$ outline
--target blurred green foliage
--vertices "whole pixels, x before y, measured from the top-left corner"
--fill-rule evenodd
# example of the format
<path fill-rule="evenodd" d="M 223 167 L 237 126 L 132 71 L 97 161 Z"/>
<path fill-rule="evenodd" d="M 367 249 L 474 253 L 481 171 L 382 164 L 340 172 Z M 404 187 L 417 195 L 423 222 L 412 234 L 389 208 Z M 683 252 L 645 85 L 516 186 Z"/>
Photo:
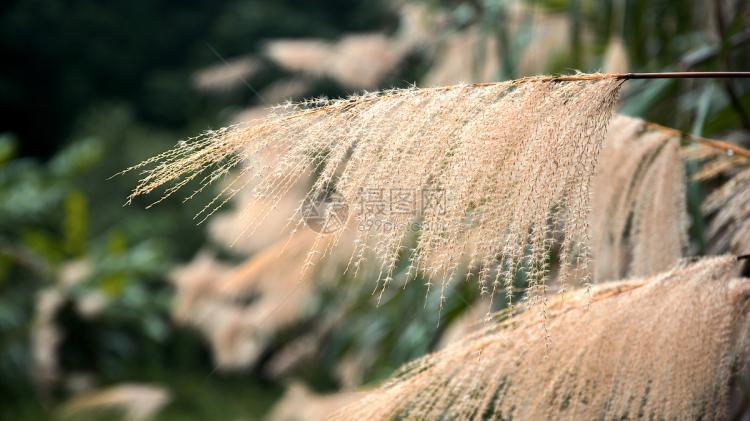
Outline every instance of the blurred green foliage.
<path fill-rule="evenodd" d="M 5 64 L 0 71 L 0 332 L 0 417 L 48 418 L 59 400 L 68 394 L 63 383 L 47 381 L 34 370 L 33 344 L 42 291 L 55 290 L 63 300 L 52 316 L 62 338 L 52 345 L 61 377 L 78 373 L 95 373 L 99 385 L 127 381 L 155 381 L 176 389 L 175 404 L 166 412 L 168 417 L 224 415 L 234 417 L 262 412 L 278 392 L 270 389 L 249 400 L 245 394 L 259 388 L 253 379 L 212 376 L 213 367 L 205 344 L 193 333 L 174 326 L 170 320 L 171 288 L 165 280 L 169 269 L 190 259 L 206 242 L 204 230 L 192 218 L 202 205 L 200 198 L 183 206 L 178 200 L 145 211 L 145 200 L 122 207 L 137 175 L 107 179 L 123 169 L 175 144 L 178 140 L 222 123 L 225 109 L 257 101 L 251 90 L 217 98 L 200 95 L 192 89 L 191 78 L 194 71 L 223 59 L 256 51 L 265 38 L 304 36 L 332 38 L 344 32 L 389 26 L 390 15 L 366 1 L 336 0 L 316 3 L 303 0 L 263 1 L 124 1 L 106 2 L 78 1 L 64 5 L 54 1 L 18 0 L 0 5 L 0 50 Z M 81 302 L 92 295 L 105 302 L 92 318 L 81 311 Z M 274 77 L 253 81 L 259 90 Z M 61 287 L 62 279 L 76 278 Z M 234 397 L 222 397 L 231 388 Z"/>

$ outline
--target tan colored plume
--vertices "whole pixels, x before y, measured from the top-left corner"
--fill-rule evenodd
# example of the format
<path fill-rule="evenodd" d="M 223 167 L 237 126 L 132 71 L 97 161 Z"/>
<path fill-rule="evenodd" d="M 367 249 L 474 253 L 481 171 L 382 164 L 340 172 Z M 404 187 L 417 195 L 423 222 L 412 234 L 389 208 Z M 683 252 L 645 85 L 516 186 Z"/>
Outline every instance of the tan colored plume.
<path fill-rule="evenodd" d="M 510 272 L 527 267 L 533 290 L 542 290 L 553 240 L 561 237 L 562 282 L 576 278 L 575 269 L 586 273 L 590 183 L 622 80 L 615 75 L 579 75 L 564 78 L 538 77 L 493 84 L 451 86 L 443 88 L 390 90 L 331 101 L 323 100 L 292 105 L 282 113 L 248 125 L 234 126 L 207 133 L 131 168 L 145 171 L 131 197 L 147 194 L 161 186 L 170 185 L 159 202 L 194 180 L 200 191 L 242 163 L 246 163 L 212 202 L 197 216 L 202 221 L 246 187 L 254 201 L 265 201 L 268 210 L 247 223 L 244 234 L 251 235 L 301 178 L 313 173 L 316 177 L 306 196 L 308 202 L 336 195 L 348 206 L 348 224 L 358 227 L 349 269 L 355 273 L 371 254 L 379 257 L 381 292 L 389 285 L 399 259 L 408 258 L 410 275 L 421 271 L 430 280 L 440 280 L 443 290 L 461 264 L 482 268 L 478 277 L 483 292 L 510 287 Z M 337 245 L 343 232 L 317 234 L 303 267 L 308 268 Z M 292 233 L 304 228 L 305 210 L 301 202 L 291 221 Z M 415 248 L 407 245 L 408 235 L 417 221 L 422 224 Z M 253 170 L 264 177 L 250 187 L 244 175 Z M 328 212 L 326 222 L 337 216 Z M 257 158 L 274 155 L 272 160 Z M 335 239 L 322 241 L 329 234 Z"/>
<path fill-rule="evenodd" d="M 389 381 L 339 413 L 340 419 L 491 419 L 495 420 L 520 419 L 717 419 L 728 406 L 730 380 L 734 369 L 747 367 L 748 301 L 750 297 L 750 280 L 733 278 L 737 270 L 736 258 L 731 255 L 703 259 L 651 277 L 596 285 L 587 293 L 585 289 L 557 296 L 549 302 L 547 325 L 554 336 L 547 342 L 536 311 L 526 311 L 493 321 L 481 331 L 440 351 L 405 365 Z"/>
<path fill-rule="evenodd" d="M 593 183 L 591 223 L 591 229 L 594 281 L 621 279 L 625 275 L 646 276 L 668 269 L 682 257 L 687 245 L 687 212 L 685 192 L 685 180 L 678 139 L 668 133 L 649 128 L 644 120 L 619 115 L 612 122 L 605 141 L 596 176 Z"/>

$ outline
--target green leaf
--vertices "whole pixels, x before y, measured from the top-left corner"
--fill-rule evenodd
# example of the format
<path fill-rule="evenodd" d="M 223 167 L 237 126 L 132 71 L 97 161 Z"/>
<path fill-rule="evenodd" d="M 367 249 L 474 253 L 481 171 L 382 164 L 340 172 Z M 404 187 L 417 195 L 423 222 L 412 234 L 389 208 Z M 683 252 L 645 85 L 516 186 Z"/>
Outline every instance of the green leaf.
<path fill-rule="evenodd" d="M 11 134 L 6 133 L 4 134 L 0 134 L 0 166 L 11 160 L 16 154 L 17 148 L 17 142 L 15 137 Z"/>
<path fill-rule="evenodd" d="M 64 203 L 64 208 L 65 214 L 63 224 L 64 248 L 69 255 L 76 256 L 82 255 L 86 247 L 88 231 L 88 210 L 86 197 L 80 191 L 71 191 L 66 197 Z"/>

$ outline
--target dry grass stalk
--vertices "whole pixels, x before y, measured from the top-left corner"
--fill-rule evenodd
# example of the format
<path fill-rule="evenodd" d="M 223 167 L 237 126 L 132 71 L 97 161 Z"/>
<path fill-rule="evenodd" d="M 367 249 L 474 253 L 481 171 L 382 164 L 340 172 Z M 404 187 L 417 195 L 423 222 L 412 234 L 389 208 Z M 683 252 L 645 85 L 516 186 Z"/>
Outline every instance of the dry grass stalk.
<path fill-rule="evenodd" d="M 286 112 L 251 125 L 233 126 L 205 134 L 129 169 L 144 169 L 143 177 L 130 199 L 172 183 L 158 203 L 197 178 L 200 191 L 242 162 L 249 163 L 197 217 L 205 219 L 247 186 L 254 200 L 266 200 L 267 211 L 247 224 L 245 234 L 252 234 L 298 181 L 312 171 L 318 176 L 306 196 L 312 200 L 335 190 L 350 206 L 349 220 L 359 228 L 349 269 L 355 272 L 371 253 L 381 258 L 379 284 L 385 291 L 401 258 L 407 255 L 411 275 L 420 270 L 430 280 L 440 279 L 443 290 L 460 263 L 468 261 L 470 266 L 483 268 L 478 277 L 483 292 L 510 286 L 510 273 L 521 267 L 528 267 L 533 290 L 542 290 L 553 238 L 563 237 L 561 281 L 575 275 L 573 267 L 586 273 L 590 182 L 622 80 L 616 75 L 579 75 L 558 78 L 538 77 L 494 84 L 464 85 L 441 88 L 392 90 L 330 101 L 323 100 L 293 105 Z M 423 228 L 416 246 L 408 251 L 403 228 L 416 220 L 415 214 L 393 211 L 387 197 L 399 191 L 427 198 L 419 215 Z M 304 264 L 306 270 L 338 244 L 342 231 L 329 242 L 322 233 L 317 236 Z M 243 174 L 255 170 L 265 178 L 250 187 Z M 298 231 L 304 223 L 301 203 L 290 224 Z M 256 157 L 275 156 L 256 165 Z"/>
<path fill-rule="evenodd" d="M 122 411 L 124 419 L 130 421 L 139 421 L 151 419 L 170 401 L 170 394 L 162 388 L 154 386 L 138 384 L 124 384 L 103 389 L 84 393 L 69 400 L 62 408 L 63 417 L 90 416 L 97 412 L 108 410 L 118 410 Z"/>
<path fill-rule="evenodd" d="M 596 281 L 619 279 L 625 275 L 644 276 L 654 274 L 669 268 L 682 256 L 687 244 L 687 215 L 685 199 L 685 178 L 679 151 L 679 143 L 668 133 L 652 129 L 642 120 L 619 115 L 611 125 L 604 146 L 597 175 L 593 183 L 593 200 L 591 219 L 592 250 L 594 255 L 593 274 Z"/>
<path fill-rule="evenodd" d="M 688 156 L 692 154 L 699 156 L 703 155 L 703 159 L 707 158 L 711 156 L 715 157 L 723 152 L 728 157 L 738 156 L 744 158 L 744 160 L 750 159 L 750 150 L 744 148 L 735 143 L 743 143 L 740 141 L 731 142 L 722 140 L 712 139 L 687 133 L 671 128 L 654 123 L 648 122 L 647 124 L 650 129 L 657 130 L 679 139 L 688 141 L 707 148 L 699 148 L 695 149 L 691 152 L 683 152 L 683 156 Z M 711 153 L 701 152 L 707 150 L 712 151 Z"/>
<path fill-rule="evenodd" d="M 389 381 L 358 402 L 342 410 L 338 417 L 347 419 L 717 419 L 728 404 L 728 389 L 733 368 L 747 364 L 748 300 L 750 296 L 750 280 L 732 278 L 738 265 L 732 255 L 703 259 L 652 277 L 597 285 L 588 293 L 584 290 L 556 296 L 548 305 L 548 326 L 555 336 L 547 343 L 536 312 L 524 312 L 493 322 L 483 330 L 439 352 L 407 364 Z"/>

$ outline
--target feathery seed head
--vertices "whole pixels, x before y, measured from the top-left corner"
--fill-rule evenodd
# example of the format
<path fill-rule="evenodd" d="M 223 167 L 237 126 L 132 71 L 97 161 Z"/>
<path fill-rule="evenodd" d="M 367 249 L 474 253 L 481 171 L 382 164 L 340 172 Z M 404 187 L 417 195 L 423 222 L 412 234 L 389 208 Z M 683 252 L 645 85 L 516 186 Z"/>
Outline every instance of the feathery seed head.
<path fill-rule="evenodd" d="M 717 419 L 726 407 L 732 369 L 747 365 L 748 300 L 750 296 L 750 279 L 732 279 L 737 268 L 735 256 L 724 256 L 703 259 L 651 277 L 596 285 L 588 294 L 584 289 L 553 298 L 547 306 L 547 323 L 555 337 L 545 342 L 542 326 L 533 311 L 516 311 L 515 315 L 493 321 L 483 329 L 440 351 L 405 365 L 390 380 L 338 414 L 341 419 L 627 419 Z"/>
<path fill-rule="evenodd" d="M 593 256 L 593 276 L 595 281 L 614 280 L 627 275 L 642 276 L 651 275 L 670 268 L 682 256 L 687 244 L 687 217 L 685 192 L 686 188 L 678 142 L 672 134 L 650 128 L 644 120 L 618 115 L 613 121 L 606 137 L 597 173 L 592 186 L 591 245 Z"/>
<path fill-rule="evenodd" d="M 250 235 L 302 177 L 314 176 L 306 198 L 316 198 L 323 192 L 336 192 L 350 207 L 348 223 L 357 228 L 357 237 L 349 268 L 355 271 L 373 254 L 380 259 L 379 286 L 384 290 L 392 278 L 399 259 L 407 256 L 411 273 L 422 272 L 428 279 L 440 281 L 443 289 L 459 265 L 497 268 L 480 272 L 479 283 L 486 292 L 510 287 L 510 275 L 519 268 L 527 268 L 533 291 L 543 291 L 553 240 L 563 237 L 561 280 L 586 272 L 590 183 L 622 80 L 615 75 L 580 75 L 557 77 L 536 77 L 494 84 L 458 85 L 444 88 L 387 90 L 343 99 L 306 101 L 252 124 L 234 126 L 207 133 L 129 169 L 145 169 L 144 176 L 130 197 L 146 194 L 163 185 L 170 185 L 159 202 L 194 180 L 198 183 L 197 192 L 246 163 L 197 217 L 202 221 L 243 189 L 249 189 L 251 199 L 264 203 L 268 211 L 248 222 L 245 232 Z M 315 240 L 306 260 L 312 264 L 339 242 Z M 304 228 L 303 207 L 301 202 L 290 223 L 293 232 Z M 408 227 L 417 222 L 417 245 L 405 251 Z M 251 185 L 243 175 L 251 171 L 263 176 Z"/>

